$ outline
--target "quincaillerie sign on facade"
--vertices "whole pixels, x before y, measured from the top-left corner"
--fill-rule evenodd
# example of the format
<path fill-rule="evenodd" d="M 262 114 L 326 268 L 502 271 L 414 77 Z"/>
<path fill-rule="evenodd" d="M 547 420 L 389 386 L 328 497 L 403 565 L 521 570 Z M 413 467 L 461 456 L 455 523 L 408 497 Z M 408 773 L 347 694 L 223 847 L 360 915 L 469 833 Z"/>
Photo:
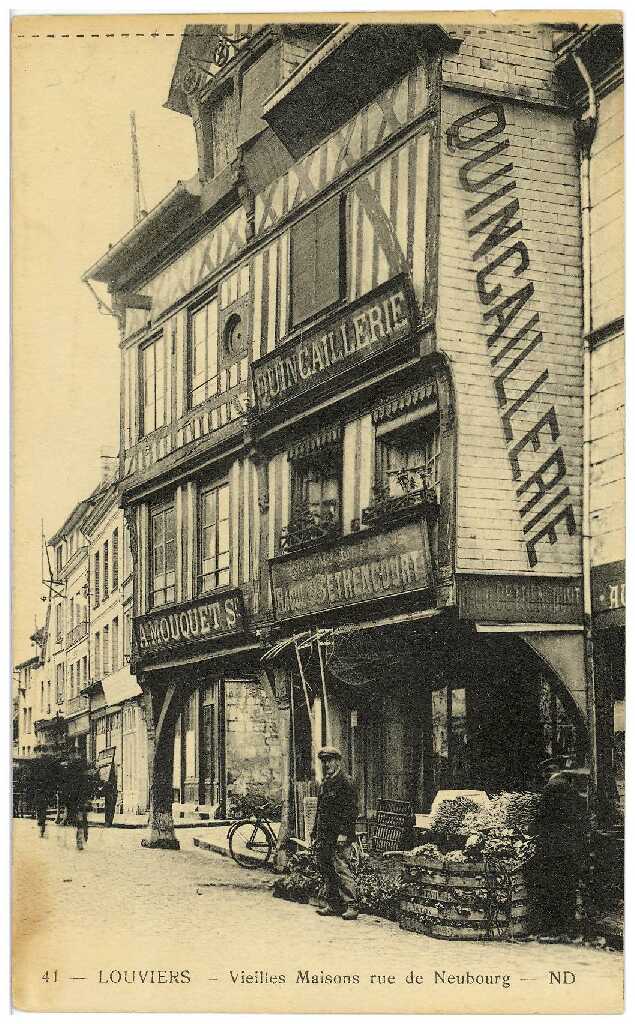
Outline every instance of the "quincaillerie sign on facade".
<path fill-rule="evenodd" d="M 208 597 L 167 609 L 159 610 L 136 619 L 135 626 L 138 656 L 142 661 L 152 656 L 170 654 L 176 649 L 191 648 L 224 635 L 243 632 L 244 628 L 244 606 L 241 591 L 230 591 L 216 597 Z"/>
<path fill-rule="evenodd" d="M 376 534 L 366 533 L 352 534 L 326 549 L 282 556 L 270 563 L 275 614 L 277 619 L 284 620 L 425 589 L 431 587 L 431 573 L 427 531 L 424 523 L 416 522 L 395 527 Z"/>
<path fill-rule="evenodd" d="M 252 369 L 257 413 L 263 414 L 284 404 L 346 371 L 377 356 L 382 352 L 392 348 L 410 335 L 414 324 L 413 301 L 405 274 L 401 274 L 349 305 L 326 324 L 313 331 L 302 333 L 275 351 L 255 362 Z"/>

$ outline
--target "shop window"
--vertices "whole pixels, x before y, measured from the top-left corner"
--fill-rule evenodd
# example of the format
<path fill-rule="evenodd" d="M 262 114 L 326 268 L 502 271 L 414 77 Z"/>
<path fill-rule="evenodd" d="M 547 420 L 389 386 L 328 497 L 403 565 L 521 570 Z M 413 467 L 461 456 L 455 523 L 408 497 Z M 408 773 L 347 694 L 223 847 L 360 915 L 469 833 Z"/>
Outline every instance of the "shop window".
<path fill-rule="evenodd" d="M 466 692 L 464 688 L 443 687 L 432 691 L 432 745 L 434 786 L 435 790 L 464 788 L 469 782 L 470 776 L 468 758 Z"/>
<path fill-rule="evenodd" d="M 538 712 L 540 717 L 545 756 L 576 759 L 577 739 L 575 725 L 562 703 L 553 686 L 546 676 L 541 675 L 539 682 L 539 703 Z"/>
<path fill-rule="evenodd" d="M 117 589 L 119 585 L 119 536 L 118 529 L 115 528 L 112 535 L 112 589 L 113 591 Z"/>
<path fill-rule="evenodd" d="M 151 556 L 150 560 L 151 572 L 150 603 L 154 608 L 175 601 L 176 537 L 174 506 L 167 506 L 151 511 Z"/>
<path fill-rule="evenodd" d="M 197 406 L 218 393 L 218 300 L 214 298 L 193 312 L 190 319 L 189 340 L 189 407 Z"/>
<path fill-rule="evenodd" d="M 344 271 L 342 254 L 344 250 L 342 224 L 342 205 L 340 196 L 335 196 L 307 215 L 291 228 L 290 258 L 291 292 L 291 319 L 294 326 L 339 301 L 342 295 L 342 283 Z"/>
<path fill-rule="evenodd" d="M 161 334 L 142 348 L 140 352 L 141 382 L 141 435 L 147 435 L 167 423 L 167 387 L 168 365 L 168 349 L 164 335 Z"/>
<path fill-rule="evenodd" d="M 290 551 L 339 534 L 341 519 L 341 495 L 342 451 L 340 445 L 333 445 L 291 461 L 291 512 L 288 525 L 281 538 L 281 551 Z"/>
<path fill-rule="evenodd" d="M 203 491 L 201 495 L 200 524 L 199 592 L 204 593 L 229 584 L 230 580 L 230 531 L 229 486 L 225 484 Z"/>

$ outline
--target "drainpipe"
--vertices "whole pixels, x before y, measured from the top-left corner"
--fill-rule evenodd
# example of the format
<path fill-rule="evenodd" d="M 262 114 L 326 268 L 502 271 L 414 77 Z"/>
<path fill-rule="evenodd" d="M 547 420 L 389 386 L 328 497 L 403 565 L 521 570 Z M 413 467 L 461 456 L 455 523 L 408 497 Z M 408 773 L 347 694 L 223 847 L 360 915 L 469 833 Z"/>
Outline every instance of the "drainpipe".
<path fill-rule="evenodd" d="M 597 126 L 597 101 L 590 74 L 581 58 L 575 53 L 573 59 L 587 91 L 587 106 L 575 125 L 579 149 L 583 294 L 583 463 L 582 524 L 582 550 L 583 604 L 587 693 L 587 703 L 590 743 L 591 788 L 594 811 L 597 811 L 598 795 L 598 741 L 591 583 L 591 517 L 590 486 L 591 464 L 591 333 L 593 329 L 591 291 L 591 217 L 590 152 Z"/>

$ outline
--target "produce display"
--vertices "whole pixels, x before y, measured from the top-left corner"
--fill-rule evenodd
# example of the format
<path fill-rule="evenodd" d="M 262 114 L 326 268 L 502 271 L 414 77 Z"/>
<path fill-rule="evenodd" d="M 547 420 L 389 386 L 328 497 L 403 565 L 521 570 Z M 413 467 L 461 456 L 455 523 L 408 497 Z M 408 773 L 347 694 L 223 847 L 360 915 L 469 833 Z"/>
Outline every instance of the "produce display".
<path fill-rule="evenodd" d="M 462 795 L 441 802 L 424 837 L 425 841 L 411 850 L 362 856 L 357 873 L 358 900 L 361 911 L 399 921 L 406 929 L 446 938 L 485 939 L 518 937 L 527 934 L 530 907 L 523 871 L 535 854 L 533 831 L 539 797 L 534 793 L 504 793 L 494 797 L 486 807 Z M 274 883 L 274 895 L 298 901 L 318 900 L 324 891 L 312 852 L 304 851 L 291 857 L 284 874 Z"/>

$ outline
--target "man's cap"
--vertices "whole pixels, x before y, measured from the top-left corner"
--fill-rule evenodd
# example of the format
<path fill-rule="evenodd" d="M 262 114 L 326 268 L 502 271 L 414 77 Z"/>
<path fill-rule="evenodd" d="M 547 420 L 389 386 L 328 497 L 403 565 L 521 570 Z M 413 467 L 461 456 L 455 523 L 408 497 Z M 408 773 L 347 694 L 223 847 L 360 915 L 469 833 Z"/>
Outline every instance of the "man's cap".
<path fill-rule="evenodd" d="M 341 753 L 337 748 L 330 746 L 324 746 L 319 750 L 318 754 L 318 758 L 322 760 L 333 757 L 339 758 L 343 757 Z"/>

